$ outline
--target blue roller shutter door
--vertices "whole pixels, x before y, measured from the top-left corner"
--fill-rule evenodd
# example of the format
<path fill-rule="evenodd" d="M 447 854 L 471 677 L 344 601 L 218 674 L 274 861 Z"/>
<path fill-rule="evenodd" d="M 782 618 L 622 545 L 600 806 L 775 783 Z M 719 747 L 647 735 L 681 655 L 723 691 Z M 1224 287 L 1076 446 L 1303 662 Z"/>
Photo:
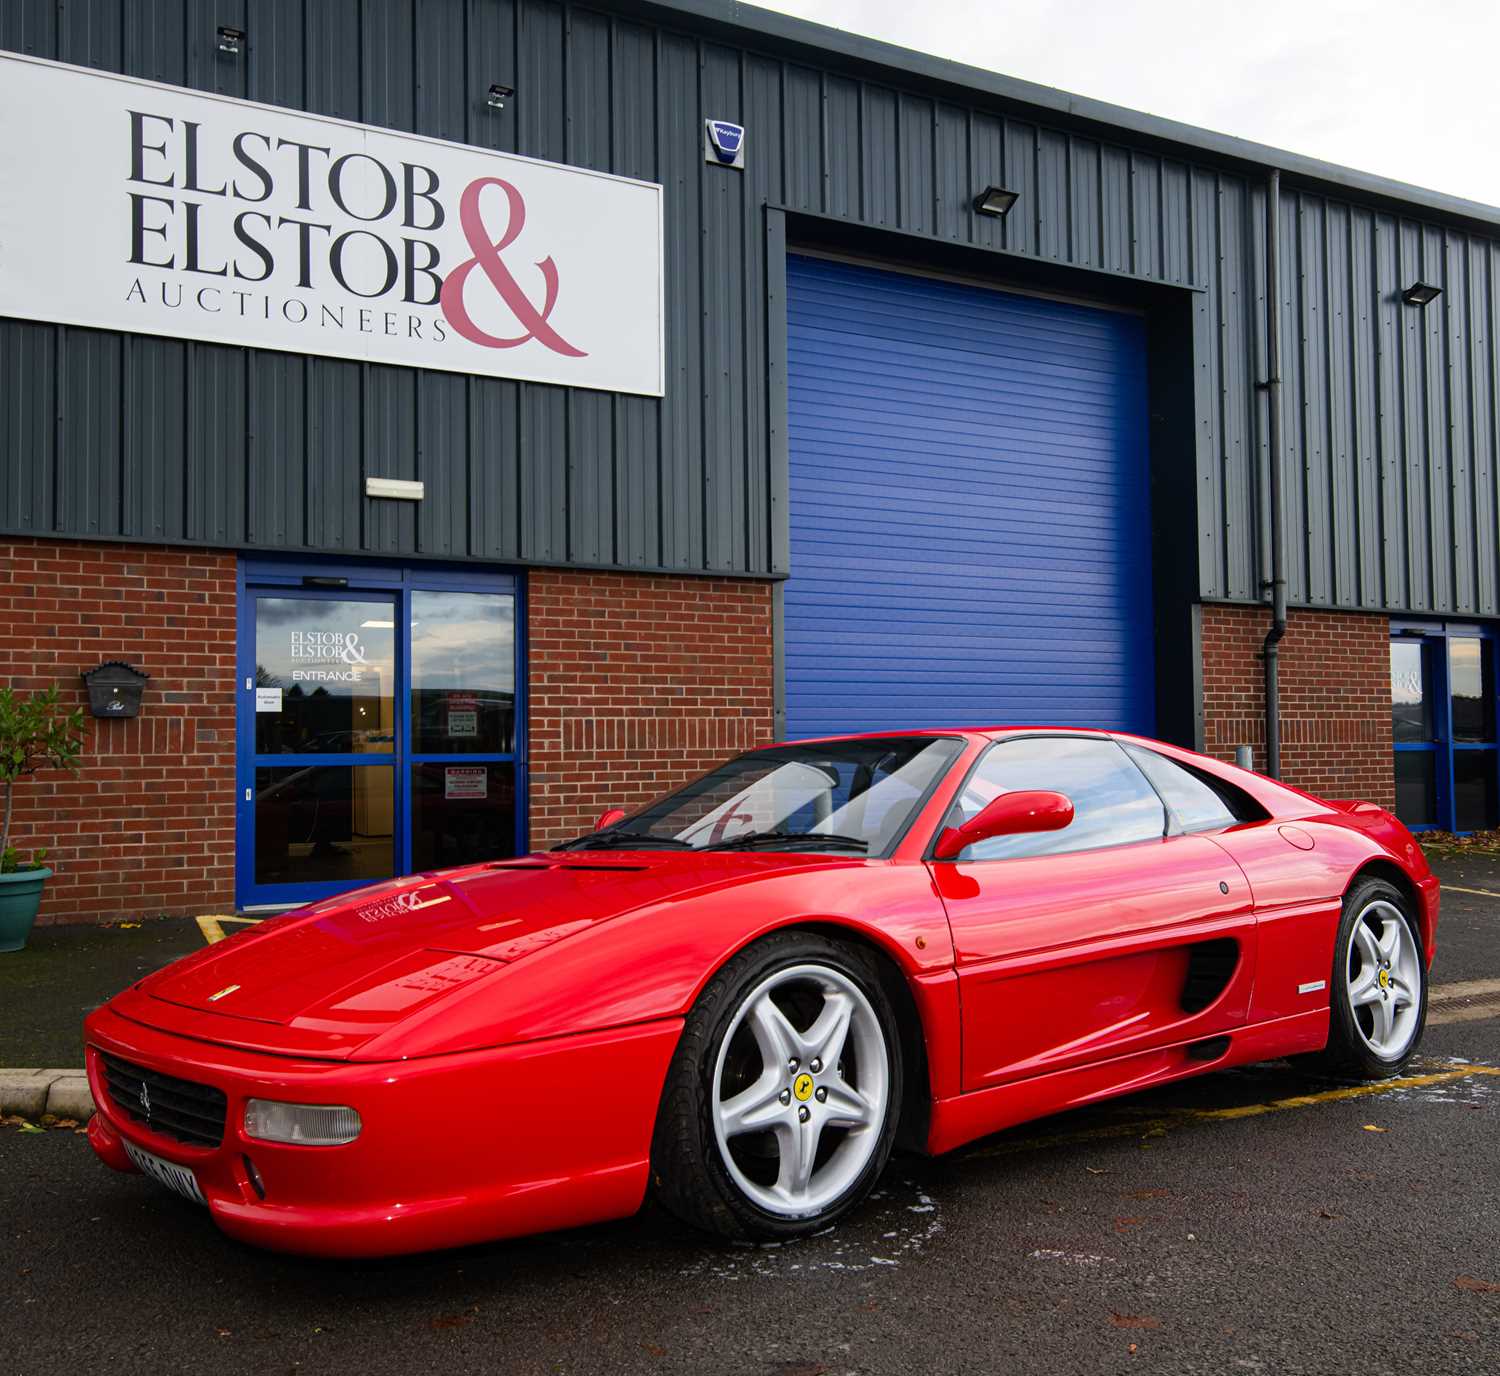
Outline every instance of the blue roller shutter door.
<path fill-rule="evenodd" d="M 784 590 L 788 736 L 906 727 L 1025 722 L 1152 731 L 1154 703 L 1144 325 L 1137 316 L 794 254 L 788 262 L 791 577 Z"/>

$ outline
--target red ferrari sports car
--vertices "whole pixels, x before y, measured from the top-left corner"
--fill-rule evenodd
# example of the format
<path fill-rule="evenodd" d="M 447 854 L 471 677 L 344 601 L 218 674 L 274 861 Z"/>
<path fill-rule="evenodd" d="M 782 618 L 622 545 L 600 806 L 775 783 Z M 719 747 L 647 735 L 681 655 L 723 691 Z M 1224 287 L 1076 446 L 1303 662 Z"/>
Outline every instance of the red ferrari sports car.
<path fill-rule="evenodd" d="M 1420 850 L 1398 820 L 1369 802 L 1326 802 L 1246 771 L 1146 739 L 1093 731 L 1007 728 L 879 734 L 782 744 L 745 753 L 659 801 L 547 853 L 398 879 L 277 917 L 150 976 L 92 1014 L 86 1024 L 94 1149 L 111 1167 L 145 1173 L 204 1204 L 223 1231 L 263 1246 L 328 1255 L 389 1255 L 628 1216 L 650 1190 L 683 1220 L 729 1236 L 777 1239 L 823 1227 L 860 1203 L 897 1145 L 934 1154 L 1039 1115 L 1221 1067 L 1308 1052 L 1355 1077 L 1390 1075 L 1410 1058 L 1423 1030 L 1439 892 Z"/>

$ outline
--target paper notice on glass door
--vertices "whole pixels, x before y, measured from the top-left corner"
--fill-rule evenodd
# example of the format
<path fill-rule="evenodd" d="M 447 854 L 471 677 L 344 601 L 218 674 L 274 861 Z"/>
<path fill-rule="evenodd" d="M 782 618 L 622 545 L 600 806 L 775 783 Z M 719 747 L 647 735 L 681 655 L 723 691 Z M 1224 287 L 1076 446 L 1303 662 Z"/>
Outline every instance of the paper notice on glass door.
<path fill-rule="evenodd" d="M 450 766 L 445 769 L 445 800 L 468 799 L 479 800 L 486 799 L 488 770 L 486 766 Z"/>
<path fill-rule="evenodd" d="M 255 689 L 256 697 L 256 713 L 278 713 L 282 711 L 282 689 L 278 687 L 269 688 L 259 687 Z"/>

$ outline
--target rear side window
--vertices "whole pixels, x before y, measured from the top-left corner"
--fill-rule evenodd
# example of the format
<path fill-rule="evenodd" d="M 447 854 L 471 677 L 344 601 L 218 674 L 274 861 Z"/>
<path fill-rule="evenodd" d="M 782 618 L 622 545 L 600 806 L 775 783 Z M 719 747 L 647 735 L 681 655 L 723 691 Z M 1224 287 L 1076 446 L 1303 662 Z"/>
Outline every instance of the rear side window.
<path fill-rule="evenodd" d="M 1184 832 L 1194 832 L 1229 827 L 1241 820 L 1218 791 L 1196 774 L 1173 761 L 1148 749 L 1126 744 L 1123 748 L 1142 770 L 1164 800 Z"/>
<path fill-rule="evenodd" d="M 983 758 L 965 786 L 947 821 L 950 826 L 963 824 L 1002 793 L 1025 790 L 1052 790 L 1066 795 L 1073 802 L 1075 817 L 1071 825 L 1059 831 L 991 838 L 966 848 L 957 858 L 961 861 L 1012 858 L 1088 850 L 1162 838 L 1167 821 L 1161 800 L 1118 744 L 1110 740 L 1065 737 L 1022 739 L 997 743 Z"/>

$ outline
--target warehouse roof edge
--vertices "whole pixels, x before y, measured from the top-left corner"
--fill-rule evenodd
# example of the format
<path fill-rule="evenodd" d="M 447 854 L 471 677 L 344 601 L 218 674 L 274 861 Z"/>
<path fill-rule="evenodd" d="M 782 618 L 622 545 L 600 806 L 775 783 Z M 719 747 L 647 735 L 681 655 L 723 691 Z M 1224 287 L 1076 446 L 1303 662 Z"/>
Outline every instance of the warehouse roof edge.
<path fill-rule="evenodd" d="M 1000 73 L 734 0 L 622 0 L 617 6 L 659 23 L 676 21 L 697 27 L 723 28 L 723 38 L 752 46 L 757 39 L 780 48 L 791 46 L 804 49 L 810 63 L 835 55 L 870 68 L 882 69 L 890 83 L 940 87 L 991 96 L 1008 105 L 1029 107 L 1041 118 L 1076 126 L 1100 136 L 1124 132 L 1201 157 L 1233 163 L 1238 170 L 1273 168 L 1324 191 L 1375 198 L 1392 206 L 1420 207 L 1435 214 L 1492 230 L 1500 228 L 1500 208 L 1423 187 Z"/>

